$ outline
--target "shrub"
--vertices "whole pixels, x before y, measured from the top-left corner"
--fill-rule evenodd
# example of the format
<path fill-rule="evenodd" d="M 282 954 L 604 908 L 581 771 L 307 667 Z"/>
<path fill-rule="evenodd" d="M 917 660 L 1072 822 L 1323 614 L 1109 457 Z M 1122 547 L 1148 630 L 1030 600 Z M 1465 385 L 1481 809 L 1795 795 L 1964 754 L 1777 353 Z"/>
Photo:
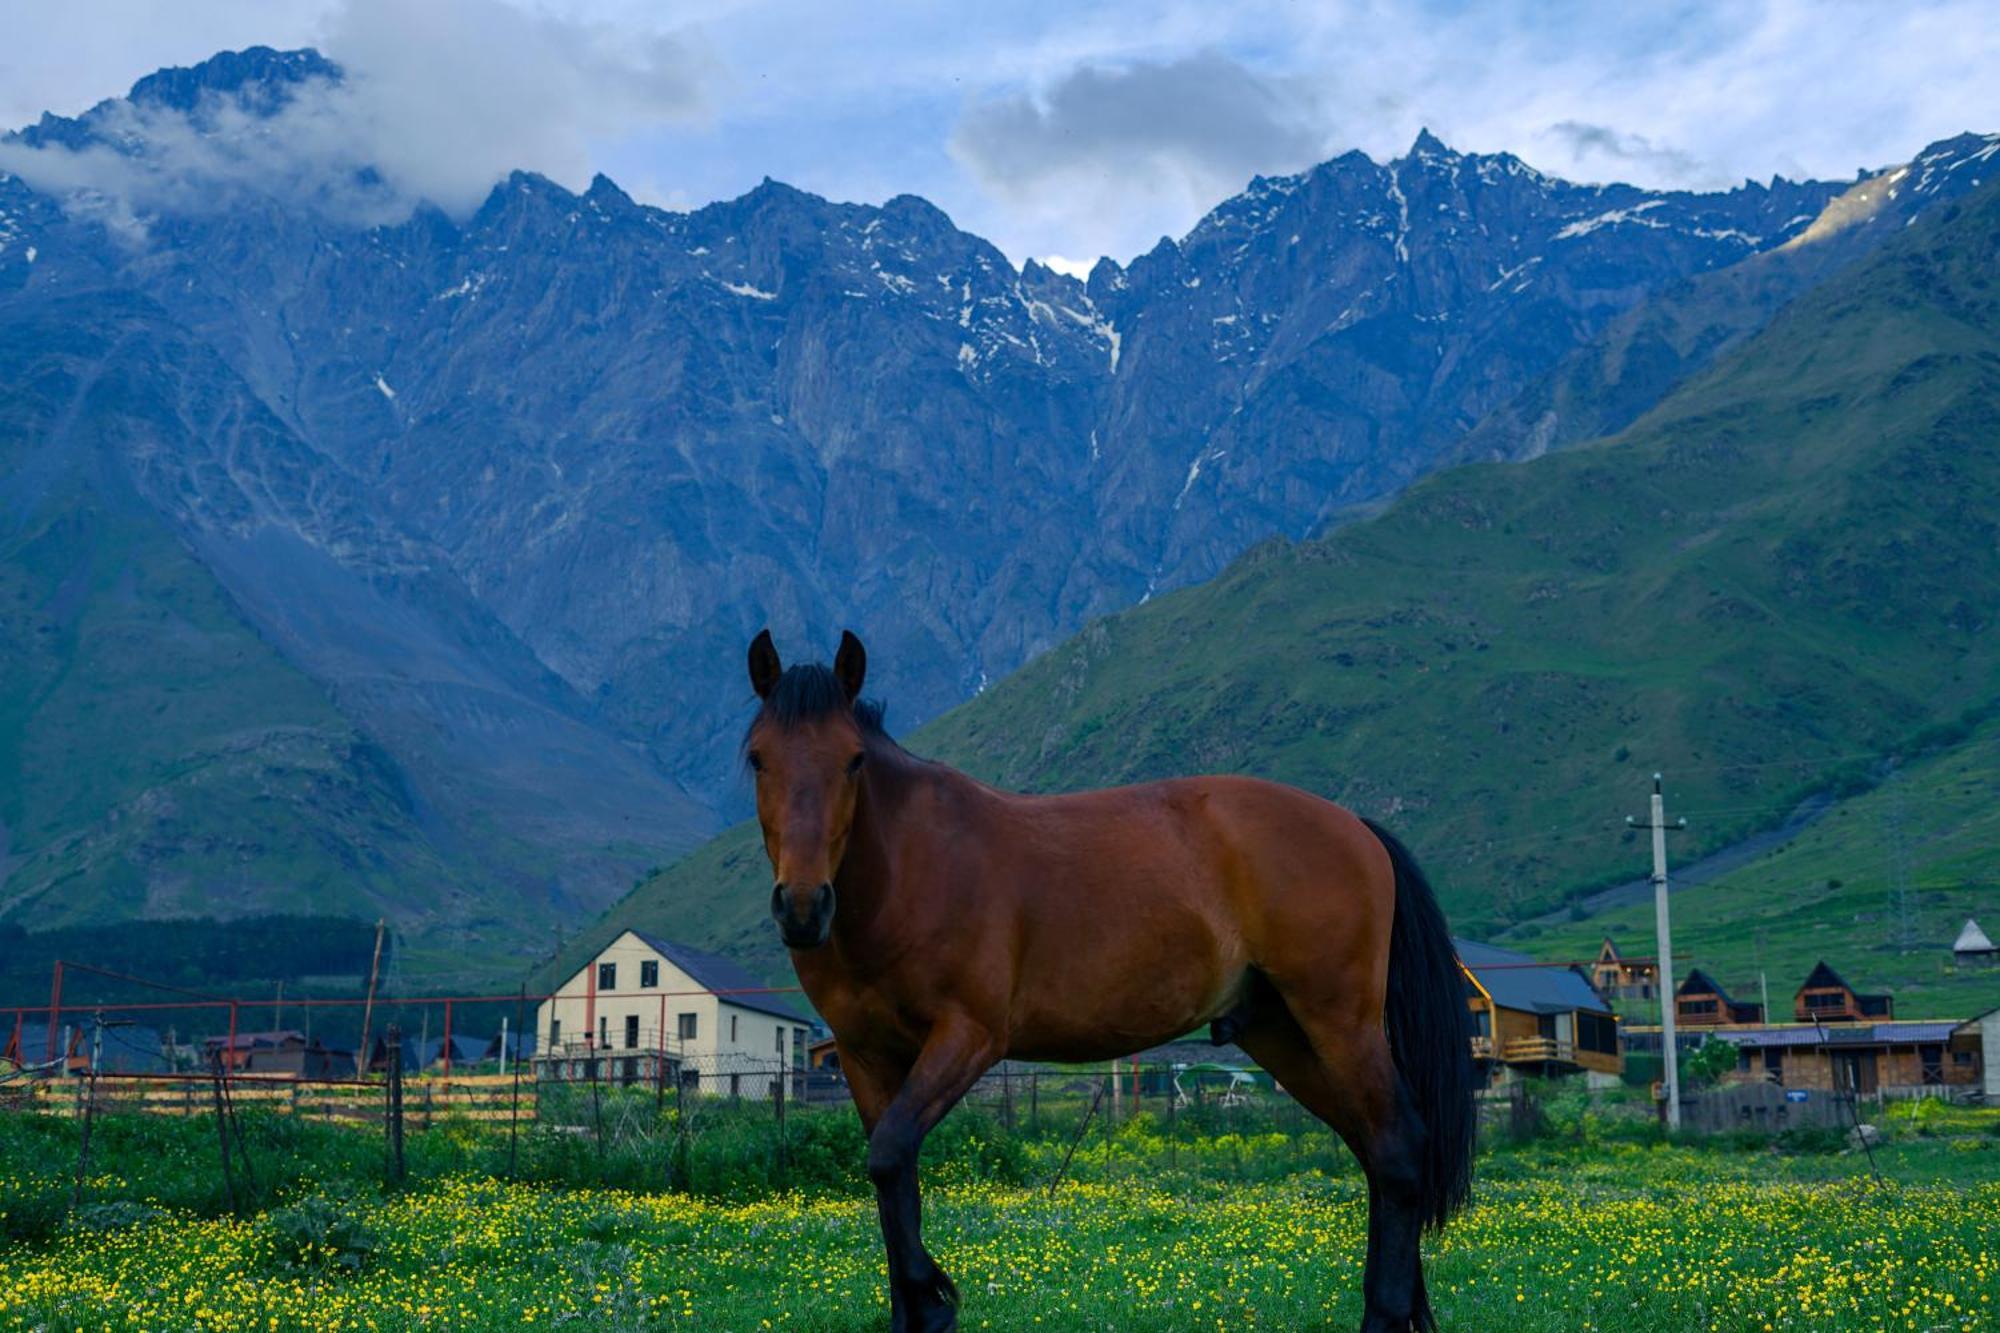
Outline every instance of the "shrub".
<path fill-rule="evenodd" d="M 362 1218 L 362 1211 L 321 1195 L 313 1195 L 267 1214 L 258 1226 L 279 1265 L 288 1269 L 316 1272 L 359 1272 L 372 1262 L 380 1239 Z"/>

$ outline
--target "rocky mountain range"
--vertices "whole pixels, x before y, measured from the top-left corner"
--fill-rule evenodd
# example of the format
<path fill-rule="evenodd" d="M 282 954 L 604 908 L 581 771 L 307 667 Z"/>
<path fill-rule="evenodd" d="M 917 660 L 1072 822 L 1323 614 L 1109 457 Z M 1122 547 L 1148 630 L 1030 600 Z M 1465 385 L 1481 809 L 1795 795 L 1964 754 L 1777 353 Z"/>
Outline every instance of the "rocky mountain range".
<path fill-rule="evenodd" d="M 330 190 L 289 173 L 258 128 L 342 75 L 315 53 L 255 49 L 155 75 L 78 118 L 47 117 L 0 143 L 0 421 L 0 567 L 18 610 L 0 636 L 12 697 L 0 707 L 0 915 L 63 920 L 293 904 L 301 882 L 444 939 L 475 924 L 515 943 L 607 901 L 639 868 L 674 855 L 740 809 L 741 645 L 763 624 L 805 653 L 847 624 L 866 632 L 903 725 L 958 703 L 1095 617 L 1208 576 L 1261 539 L 1309 536 L 1464 457 L 1519 458 L 1620 423 L 1932 202 L 1971 189 L 1996 143 L 1973 135 L 1932 147 L 1901 172 L 1699 194 L 1555 181 L 1509 155 L 1458 154 L 1428 134 L 1389 164 L 1351 153 L 1292 177 L 1256 180 L 1182 238 L 1081 281 L 1006 257 L 919 198 L 837 204 L 770 181 L 742 197 L 680 214 L 638 204 L 603 176 L 581 193 L 517 172 L 467 216 L 387 204 L 364 167 Z M 183 134 L 250 145 L 209 188 L 130 203 L 106 173 L 141 171 Z M 179 685 L 179 728 L 117 713 L 120 670 Z M 200 611 L 144 622 L 165 594 L 104 563 L 112 549 L 146 550 Z M 197 784 L 269 797 L 219 822 Z"/>

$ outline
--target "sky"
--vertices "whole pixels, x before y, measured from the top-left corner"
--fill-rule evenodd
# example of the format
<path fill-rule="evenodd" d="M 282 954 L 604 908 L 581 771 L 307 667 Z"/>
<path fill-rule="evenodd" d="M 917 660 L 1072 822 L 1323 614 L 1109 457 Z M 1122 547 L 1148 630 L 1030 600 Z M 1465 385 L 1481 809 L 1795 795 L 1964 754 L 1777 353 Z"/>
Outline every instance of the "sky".
<path fill-rule="evenodd" d="M 681 209 L 740 194 L 768 176 L 835 199 L 868 202 L 919 193 L 1019 263 L 1032 256 L 1076 272 L 1102 254 L 1122 262 L 1192 225 L 1256 174 L 1288 174 L 1356 147 L 1381 161 L 1401 154 L 1424 126 L 1461 151 L 1511 151 L 1551 175 L 1661 187 L 1718 188 L 1772 176 L 1850 178 L 1961 131 L 2000 129 L 2000 31 L 1989 0 L 1736 0 L 1719 3 L 1458 3 L 1325 0 L 1321 3 L 971 3 L 548 0 L 0 0 L 0 126 L 26 125 L 46 109 L 73 115 L 155 69 L 254 44 L 317 47 L 347 69 L 347 87 L 298 108 L 276 136 L 220 136 L 153 121 L 133 127 L 166 147 L 153 167 L 0 151 L 0 168 L 58 187 L 90 183 L 136 231 L 149 211 L 200 205 L 214 179 L 270 178 L 320 190 L 370 164 L 388 181 L 364 206 L 391 214 L 422 198 L 464 213 L 510 168 L 534 169 L 579 190 L 600 170 L 643 201 Z"/>

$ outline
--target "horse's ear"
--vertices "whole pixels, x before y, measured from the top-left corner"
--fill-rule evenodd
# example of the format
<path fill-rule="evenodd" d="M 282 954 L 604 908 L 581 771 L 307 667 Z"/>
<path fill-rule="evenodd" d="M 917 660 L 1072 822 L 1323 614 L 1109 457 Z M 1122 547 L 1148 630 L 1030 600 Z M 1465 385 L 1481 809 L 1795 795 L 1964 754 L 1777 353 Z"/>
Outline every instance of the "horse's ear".
<path fill-rule="evenodd" d="M 844 631 L 833 665 L 833 672 L 850 703 L 859 697 L 864 682 L 866 670 L 866 652 L 860 640 L 850 631 Z"/>
<path fill-rule="evenodd" d="M 755 692 L 760 699 L 767 699 L 782 675 L 783 668 L 768 628 L 760 631 L 748 649 L 748 666 L 750 681 Z"/>

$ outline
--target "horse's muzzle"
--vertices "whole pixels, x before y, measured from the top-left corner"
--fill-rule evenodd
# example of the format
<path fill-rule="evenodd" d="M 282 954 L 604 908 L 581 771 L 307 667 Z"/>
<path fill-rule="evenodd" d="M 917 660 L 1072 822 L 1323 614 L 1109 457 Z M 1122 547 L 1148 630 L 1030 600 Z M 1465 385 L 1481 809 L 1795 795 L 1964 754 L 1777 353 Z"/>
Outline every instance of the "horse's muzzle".
<path fill-rule="evenodd" d="M 796 897 L 783 883 L 774 885 L 771 903 L 771 914 L 778 925 L 783 942 L 789 949 L 802 950 L 820 947 L 827 941 L 835 908 L 835 893 L 831 883 L 822 883 L 813 892 L 803 914 L 796 910 Z"/>

